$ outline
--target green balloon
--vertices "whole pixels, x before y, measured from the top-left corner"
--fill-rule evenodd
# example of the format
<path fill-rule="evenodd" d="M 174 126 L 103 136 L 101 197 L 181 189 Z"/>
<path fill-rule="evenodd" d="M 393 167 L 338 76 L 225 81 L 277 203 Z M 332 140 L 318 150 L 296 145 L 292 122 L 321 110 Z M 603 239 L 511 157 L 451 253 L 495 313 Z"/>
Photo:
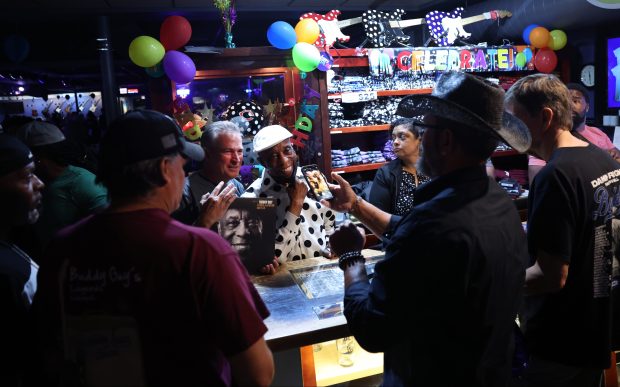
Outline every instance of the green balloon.
<path fill-rule="evenodd" d="M 518 52 L 515 58 L 515 62 L 518 68 L 524 68 L 526 64 L 527 60 L 526 59 L 526 55 L 522 52 Z"/>
<path fill-rule="evenodd" d="M 317 47 L 311 44 L 303 42 L 295 44 L 292 51 L 293 62 L 298 69 L 304 72 L 308 72 L 312 71 L 317 68 L 320 61 L 320 53 Z"/>
<path fill-rule="evenodd" d="M 563 48 L 564 48 L 567 43 L 567 35 L 561 30 L 552 30 L 550 33 L 550 37 L 548 47 L 555 51 L 562 49 Z"/>
<path fill-rule="evenodd" d="M 165 54 L 165 50 L 162 44 L 157 40 L 149 36 L 139 36 L 130 43 L 129 50 L 129 56 L 133 63 L 143 68 L 154 66 L 162 60 Z"/>

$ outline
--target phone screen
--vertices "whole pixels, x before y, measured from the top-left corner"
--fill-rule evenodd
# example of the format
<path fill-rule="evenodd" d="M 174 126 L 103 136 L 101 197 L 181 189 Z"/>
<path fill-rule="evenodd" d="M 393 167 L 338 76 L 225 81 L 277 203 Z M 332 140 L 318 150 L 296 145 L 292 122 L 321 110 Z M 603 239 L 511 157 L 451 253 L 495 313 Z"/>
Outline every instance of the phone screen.
<path fill-rule="evenodd" d="M 302 171 L 307 182 L 316 200 L 323 200 L 321 199 L 329 200 L 333 198 L 332 194 L 328 187 L 327 182 L 324 176 L 321 172 L 316 165 L 302 167 Z"/>

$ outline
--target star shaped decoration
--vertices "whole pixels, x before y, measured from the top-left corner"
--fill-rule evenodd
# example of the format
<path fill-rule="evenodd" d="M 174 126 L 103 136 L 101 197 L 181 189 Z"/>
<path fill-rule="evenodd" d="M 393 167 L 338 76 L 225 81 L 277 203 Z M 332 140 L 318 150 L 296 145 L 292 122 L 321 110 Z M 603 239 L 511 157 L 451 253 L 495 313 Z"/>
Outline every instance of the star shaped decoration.
<path fill-rule="evenodd" d="M 209 104 L 208 106 L 206 102 L 205 103 L 203 108 L 198 110 L 201 114 L 203 118 L 204 119 L 209 123 L 213 122 L 213 116 L 215 109 L 214 109 Z"/>
<path fill-rule="evenodd" d="M 276 114 L 276 111 L 277 103 L 273 103 L 271 99 L 269 99 L 269 101 L 265 106 L 264 104 L 264 109 L 266 114 Z"/>

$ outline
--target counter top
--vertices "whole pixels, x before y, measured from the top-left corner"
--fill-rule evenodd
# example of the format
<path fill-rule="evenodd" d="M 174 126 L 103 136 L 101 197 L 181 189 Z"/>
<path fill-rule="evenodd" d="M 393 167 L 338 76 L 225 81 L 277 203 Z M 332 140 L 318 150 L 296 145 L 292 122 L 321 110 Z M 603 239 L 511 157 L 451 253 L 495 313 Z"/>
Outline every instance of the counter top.
<path fill-rule="evenodd" d="M 350 335 L 345 319 L 342 313 L 343 289 L 343 274 L 337 266 L 337 261 L 324 258 L 311 258 L 305 260 L 286 262 L 274 275 L 252 276 L 252 281 L 271 313 L 270 317 L 265 320 L 268 330 L 265 336 L 266 341 L 274 352 L 309 345 Z M 374 263 L 383 257 L 383 252 L 374 250 L 364 250 L 363 254 L 367 260 L 367 266 L 374 267 Z"/>

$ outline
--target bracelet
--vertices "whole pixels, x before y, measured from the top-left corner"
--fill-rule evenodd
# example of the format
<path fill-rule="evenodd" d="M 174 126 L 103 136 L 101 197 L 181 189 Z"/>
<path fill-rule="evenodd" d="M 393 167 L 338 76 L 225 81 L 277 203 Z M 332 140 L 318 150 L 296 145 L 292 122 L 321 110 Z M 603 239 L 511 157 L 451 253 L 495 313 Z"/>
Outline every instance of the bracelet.
<path fill-rule="evenodd" d="M 356 199 L 349 212 L 352 214 L 353 214 L 359 211 L 358 210 L 360 203 L 363 200 L 360 195 L 356 196 Z"/>
<path fill-rule="evenodd" d="M 349 251 L 351 252 L 346 252 L 342 254 L 339 256 L 338 265 L 340 269 L 344 271 L 347 267 L 351 266 L 352 263 L 355 263 L 359 261 L 364 262 L 365 260 L 363 256 L 360 251 Z"/>

